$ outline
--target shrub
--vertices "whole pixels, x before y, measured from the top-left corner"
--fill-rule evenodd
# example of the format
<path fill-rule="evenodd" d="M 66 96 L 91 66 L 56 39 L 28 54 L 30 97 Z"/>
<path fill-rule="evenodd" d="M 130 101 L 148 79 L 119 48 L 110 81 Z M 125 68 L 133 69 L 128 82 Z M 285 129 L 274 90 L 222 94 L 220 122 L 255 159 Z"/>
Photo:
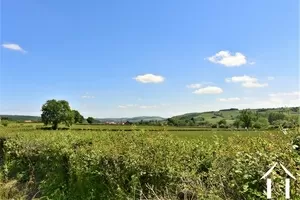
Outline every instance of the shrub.
<path fill-rule="evenodd" d="M 9 123 L 9 121 L 7 120 L 2 120 L 1 123 L 3 126 L 7 127 Z"/>

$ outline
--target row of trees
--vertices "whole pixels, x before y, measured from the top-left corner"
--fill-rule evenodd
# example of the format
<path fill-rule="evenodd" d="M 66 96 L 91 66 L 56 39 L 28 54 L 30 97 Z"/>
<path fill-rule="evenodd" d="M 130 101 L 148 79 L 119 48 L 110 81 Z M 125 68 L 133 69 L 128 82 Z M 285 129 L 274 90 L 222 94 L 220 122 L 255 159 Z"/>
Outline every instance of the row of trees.
<path fill-rule="evenodd" d="M 271 124 L 271 126 L 276 127 L 282 126 L 286 128 L 291 128 L 299 125 L 299 116 L 295 115 L 287 115 L 281 112 L 274 112 L 264 113 L 254 112 L 250 110 L 242 110 L 239 115 L 234 122 L 234 126 L 238 128 L 241 126 L 243 127 L 250 128 L 255 128 L 259 129 L 264 128 L 268 128 Z"/>
<path fill-rule="evenodd" d="M 51 99 L 53 100 L 48 100 L 42 107 L 41 112 L 42 110 L 41 118 L 42 122 L 46 125 L 52 125 L 52 127 L 55 131 L 57 129 L 59 124 L 62 123 L 69 127 L 73 124 L 79 123 L 83 123 L 85 119 L 84 118 L 80 113 L 80 112 L 76 110 L 72 110 L 68 102 L 64 100 L 59 100 Z M 94 123 L 95 119 L 91 117 L 89 117 L 85 120 L 90 124 Z"/>

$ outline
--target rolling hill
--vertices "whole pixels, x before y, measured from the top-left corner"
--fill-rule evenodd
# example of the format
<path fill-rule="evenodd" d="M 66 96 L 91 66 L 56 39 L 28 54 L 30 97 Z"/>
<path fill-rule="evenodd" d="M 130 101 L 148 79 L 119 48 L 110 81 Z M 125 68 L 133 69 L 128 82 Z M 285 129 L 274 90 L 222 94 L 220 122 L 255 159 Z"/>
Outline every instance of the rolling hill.
<path fill-rule="evenodd" d="M 193 118 L 196 123 L 203 122 L 208 122 L 212 124 L 215 124 L 222 119 L 226 120 L 228 124 L 232 124 L 236 118 L 239 114 L 240 110 L 236 108 L 231 108 L 229 109 L 224 109 L 217 111 L 213 111 L 194 113 L 189 113 L 172 117 L 171 119 L 184 122 L 185 121 L 189 121 Z M 266 114 L 270 112 L 283 112 L 292 115 L 299 115 L 299 107 L 288 107 L 286 108 L 270 108 L 252 109 L 249 110 L 262 114 Z"/>

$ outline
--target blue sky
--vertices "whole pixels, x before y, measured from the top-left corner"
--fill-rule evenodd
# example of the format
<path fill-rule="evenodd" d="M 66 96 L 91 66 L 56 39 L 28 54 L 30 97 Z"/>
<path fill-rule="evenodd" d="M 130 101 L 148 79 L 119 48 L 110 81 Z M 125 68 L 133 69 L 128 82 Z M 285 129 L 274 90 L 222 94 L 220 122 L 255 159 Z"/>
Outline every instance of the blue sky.
<path fill-rule="evenodd" d="M 68 100 L 73 109 L 79 110 L 84 116 L 103 117 L 126 117 L 151 115 L 167 117 L 188 112 L 198 112 L 232 107 L 245 108 L 288 106 L 299 106 L 299 0 L 280 1 L 262 0 L 202 0 L 180 1 L 176 0 L 128 1 L 112 1 L 92 0 L 87 1 L 29 0 L 25 1 L 3 0 L 1 6 L 1 56 L 0 79 L 0 114 L 18 114 L 39 115 L 41 106 L 48 99 L 61 99 Z"/>

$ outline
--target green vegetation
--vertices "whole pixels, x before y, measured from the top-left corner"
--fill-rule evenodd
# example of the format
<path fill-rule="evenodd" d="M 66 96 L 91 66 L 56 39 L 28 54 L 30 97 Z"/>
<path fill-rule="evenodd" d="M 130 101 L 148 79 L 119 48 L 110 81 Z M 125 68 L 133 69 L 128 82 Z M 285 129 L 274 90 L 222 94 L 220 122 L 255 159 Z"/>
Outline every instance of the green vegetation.
<path fill-rule="evenodd" d="M 72 110 L 74 118 L 74 122 L 75 124 L 78 123 L 83 123 L 84 119 L 84 117 L 76 110 Z"/>
<path fill-rule="evenodd" d="M 74 117 L 73 114 L 74 114 L 71 109 L 68 102 L 64 100 L 57 100 L 59 101 L 52 99 L 54 100 L 48 100 L 42 107 L 42 113 L 41 117 L 42 121 L 45 125 L 51 124 L 53 129 L 55 130 L 58 128 L 58 124 L 60 123 L 64 123 L 67 126 L 71 126 L 74 121 Z"/>
<path fill-rule="evenodd" d="M 265 180 L 260 180 L 261 176 L 267 171 L 274 162 L 280 161 L 295 175 L 300 173 L 296 166 L 299 165 L 300 152 L 292 146 L 300 144 L 300 135 L 298 130 L 290 131 L 287 136 L 278 131 L 263 132 L 259 131 L 163 131 L 150 132 L 146 130 L 135 131 L 133 126 L 131 131 L 52 131 L 35 130 L 27 131 L 17 127 L 1 127 L 0 132 L 1 182 L 1 199 L 30 199 L 34 198 L 39 199 L 137 199 L 143 198 L 161 200 L 175 199 L 179 192 L 187 189 L 198 196 L 198 199 L 265 199 Z M 274 198 L 281 196 L 284 190 L 284 185 L 281 181 L 284 175 L 279 169 L 277 175 L 274 171 Z M 300 198 L 300 188 L 292 182 L 292 195 L 294 199 Z"/>
<path fill-rule="evenodd" d="M 89 124 L 93 124 L 95 121 L 96 120 L 92 117 L 88 117 L 87 120 L 87 121 Z"/>
<path fill-rule="evenodd" d="M 234 108 L 208 112 L 198 113 L 190 113 L 165 119 L 158 117 L 145 117 L 123 118 L 104 118 L 102 119 L 90 117 L 89 121 L 85 120 L 81 114 L 77 111 L 73 110 L 73 120 L 69 122 L 70 126 L 73 122 L 76 124 L 102 124 L 106 123 L 113 124 L 122 124 L 129 125 L 134 124 L 140 126 L 168 126 L 185 127 L 183 126 L 191 127 L 214 128 L 248 128 L 263 129 L 284 127 L 285 128 L 291 128 L 299 126 L 300 119 L 299 116 L 299 107 L 292 107 L 290 108 L 281 108 L 259 109 L 253 109 L 239 110 Z M 16 116 L 2 115 L 1 118 L 5 120 L 23 122 L 26 120 L 35 119 L 31 122 L 39 122 L 42 120 L 38 117 L 26 116 Z"/>
<path fill-rule="evenodd" d="M 193 113 L 177 116 L 163 120 L 156 120 L 128 122 L 124 124 L 104 125 L 92 117 L 88 117 L 85 122 L 83 116 L 76 110 L 72 110 L 67 101 L 48 100 L 42 107 L 41 123 L 17 123 L 8 118 L 2 118 L 0 129 L 0 199 L 76 199 L 114 199 L 118 200 L 137 199 L 153 199 L 160 200 L 183 199 L 184 193 L 195 195 L 200 199 L 216 200 L 221 199 L 233 200 L 238 199 L 265 199 L 265 181 L 259 178 L 276 162 L 280 162 L 298 177 L 300 173 L 300 150 L 299 113 L 299 109 L 292 108 L 284 109 L 275 109 L 239 110 L 235 109 L 221 110 L 217 112 Z M 284 190 L 284 184 L 280 181 L 285 175 L 281 172 L 272 174 L 274 184 L 273 188 L 274 198 L 279 198 Z M 300 198 L 300 188 L 295 184 L 291 184 L 291 192 L 294 199 Z M 284 127 L 289 128 L 288 134 L 283 134 L 280 130 Z"/>
<path fill-rule="evenodd" d="M 178 116 L 175 116 L 166 120 L 166 124 L 173 126 L 191 126 L 210 127 L 217 128 L 215 127 L 228 128 L 254 128 L 258 129 L 275 128 L 282 126 L 286 128 L 292 128 L 299 125 L 299 116 L 300 116 L 298 107 L 293 107 L 289 108 L 281 108 L 259 109 L 250 109 L 240 110 L 232 108 L 218 111 L 214 111 L 201 113 L 190 113 Z"/>

